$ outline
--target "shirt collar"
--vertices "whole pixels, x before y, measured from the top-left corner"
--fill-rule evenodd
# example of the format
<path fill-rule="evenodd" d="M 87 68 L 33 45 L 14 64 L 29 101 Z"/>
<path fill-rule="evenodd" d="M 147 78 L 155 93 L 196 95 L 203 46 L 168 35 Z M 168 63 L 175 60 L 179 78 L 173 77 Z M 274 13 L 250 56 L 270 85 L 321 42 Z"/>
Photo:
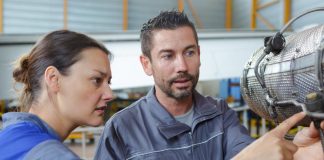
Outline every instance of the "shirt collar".
<path fill-rule="evenodd" d="M 9 112 L 3 115 L 3 128 L 5 128 L 11 125 L 24 122 L 31 123 L 35 124 L 36 125 L 42 130 L 48 133 L 58 140 L 62 140 L 61 139 L 58 135 L 46 122 L 42 120 L 37 116 L 33 114 L 24 112 Z"/>
<path fill-rule="evenodd" d="M 155 89 L 153 86 L 146 96 L 147 99 L 149 104 L 149 110 L 154 118 L 159 120 L 160 123 L 156 124 L 160 132 L 165 138 L 169 139 L 176 136 L 180 134 L 191 130 L 191 127 L 179 122 L 160 104 L 157 99 L 155 95 Z M 208 115 L 214 114 L 215 116 L 220 114 L 221 112 L 216 106 L 215 108 L 215 104 L 209 103 L 205 99 L 205 97 L 200 94 L 195 90 L 194 91 L 193 97 L 194 99 L 194 115 L 193 120 L 198 119 L 203 116 Z"/>

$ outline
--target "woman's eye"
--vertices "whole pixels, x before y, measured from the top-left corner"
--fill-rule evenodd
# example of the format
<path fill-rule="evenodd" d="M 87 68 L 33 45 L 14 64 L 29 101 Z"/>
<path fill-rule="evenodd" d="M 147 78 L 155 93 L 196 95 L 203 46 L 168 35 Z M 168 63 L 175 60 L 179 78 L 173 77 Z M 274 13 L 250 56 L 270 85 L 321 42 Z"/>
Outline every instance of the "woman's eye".
<path fill-rule="evenodd" d="M 94 78 L 93 80 L 94 84 L 98 86 L 102 83 L 103 79 L 101 78 Z"/>

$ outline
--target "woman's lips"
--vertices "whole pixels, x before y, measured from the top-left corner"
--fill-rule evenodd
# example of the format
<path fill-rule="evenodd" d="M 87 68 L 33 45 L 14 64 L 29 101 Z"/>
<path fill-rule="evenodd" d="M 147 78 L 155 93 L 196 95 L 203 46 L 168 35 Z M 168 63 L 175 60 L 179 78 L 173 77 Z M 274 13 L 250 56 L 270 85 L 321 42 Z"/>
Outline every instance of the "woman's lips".
<path fill-rule="evenodd" d="M 105 110 L 107 107 L 108 106 L 100 106 L 102 107 L 97 107 L 95 108 L 95 112 L 99 113 L 100 115 L 104 114 Z"/>
<path fill-rule="evenodd" d="M 104 110 L 108 107 L 106 106 L 102 106 L 100 107 L 96 107 L 95 110 Z"/>

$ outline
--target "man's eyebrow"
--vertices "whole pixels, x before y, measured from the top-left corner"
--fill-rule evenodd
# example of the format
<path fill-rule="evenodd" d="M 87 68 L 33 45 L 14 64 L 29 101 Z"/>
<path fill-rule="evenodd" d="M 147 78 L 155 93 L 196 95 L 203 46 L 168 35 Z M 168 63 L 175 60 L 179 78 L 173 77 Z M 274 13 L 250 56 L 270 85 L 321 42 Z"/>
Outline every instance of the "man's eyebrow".
<path fill-rule="evenodd" d="M 158 52 L 160 54 L 166 52 L 173 52 L 173 50 L 171 49 L 163 49 Z"/>
<path fill-rule="evenodd" d="M 190 48 L 196 49 L 197 47 L 197 46 L 193 44 L 191 45 L 190 45 L 184 48 L 186 49 L 183 50 L 192 49 Z M 165 52 L 173 52 L 173 50 L 171 49 L 163 49 L 159 51 L 159 54 Z"/>
<path fill-rule="evenodd" d="M 190 45 L 184 48 L 186 49 L 183 50 L 192 49 L 190 48 L 196 49 L 198 47 L 195 45 Z"/>

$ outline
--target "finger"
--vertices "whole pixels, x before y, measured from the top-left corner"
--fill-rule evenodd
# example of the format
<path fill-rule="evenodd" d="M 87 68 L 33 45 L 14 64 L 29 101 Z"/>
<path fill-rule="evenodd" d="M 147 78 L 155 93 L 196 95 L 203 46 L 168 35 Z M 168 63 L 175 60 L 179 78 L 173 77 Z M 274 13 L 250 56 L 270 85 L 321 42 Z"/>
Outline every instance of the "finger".
<path fill-rule="evenodd" d="M 324 121 L 322 121 L 321 124 L 321 128 L 324 129 Z"/>
<path fill-rule="evenodd" d="M 311 123 L 310 127 L 305 127 L 300 131 L 296 134 L 293 140 L 293 143 L 299 147 L 304 147 L 309 146 L 313 144 L 319 140 L 319 133 L 317 129 L 315 128 L 313 123 Z"/>
<path fill-rule="evenodd" d="M 301 113 L 298 113 L 292 116 L 281 123 L 281 124 L 271 131 L 270 132 L 276 135 L 281 138 L 283 138 L 286 133 L 293 127 L 295 126 L 295 124 L 304 118 L 306 114 L 303 112 L 299 112 Z"/>
<path fill-rule="evenodd" d="M 294 154 L 295 152 L 292 153 L 292 152 L 288 150 L 284 150 L 283 153 L 283 159 L 286 160 L 293 160 L 294 158 Z"/>
<path fill-rule="evenodd" d="M 308 130 L 305 130 L 305 132 L 303 132 L 304 135 L 310 138 L 315 138 L 319 137 L 319 132 L 316 128 L 314 124 L 314 122 L 311 122 L 310 126 Z"/>
<path fill-rule="evenodd" d="M 297 145 L 296 145 L 292 142 L 287 140 L 283 140 L 283 141 L 285 148 L 287 148 L 291 154 L 295 154 L 293 153 L 297 152 L 298 148 Z"/>
<path fill-rule="evenodd" d="M 289 141 L 285 140 L 283 140 L 284 145 L 283 152 L 284 160 L 293 160 L 293 155 L 297 152 L 298 148 L 296 145 Z"/>

